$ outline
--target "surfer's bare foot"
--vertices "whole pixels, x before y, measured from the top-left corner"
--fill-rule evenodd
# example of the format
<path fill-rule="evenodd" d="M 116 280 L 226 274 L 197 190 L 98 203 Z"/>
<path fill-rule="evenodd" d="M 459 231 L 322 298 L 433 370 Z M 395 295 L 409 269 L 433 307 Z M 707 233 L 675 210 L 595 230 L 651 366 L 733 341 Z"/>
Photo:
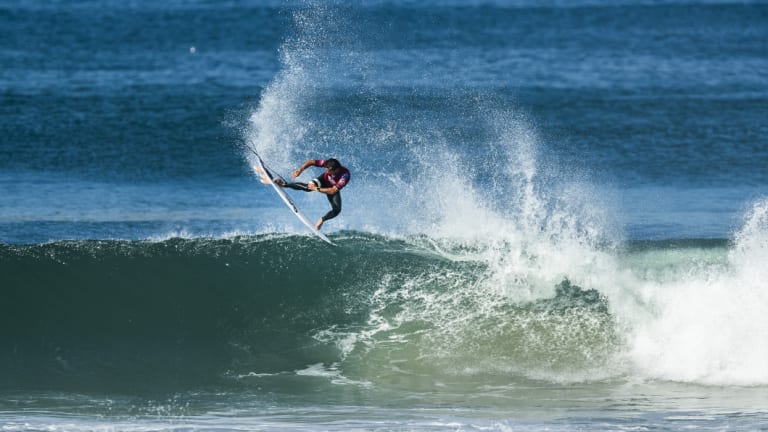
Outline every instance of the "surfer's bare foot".
<path fill-rule="evenodd" d="M 287 184 L 282 179 L 276 178 L 275 180 L 274 178 L 274 183 L 278 185 L 279 186 L 283 187 Z"/>
<path fill-rule="evenodd" d="M 318 230 L 320 230 L 324 222 L 322 218 L 321 219 L 320 218 L 315 226 L 315 228 Z"/>

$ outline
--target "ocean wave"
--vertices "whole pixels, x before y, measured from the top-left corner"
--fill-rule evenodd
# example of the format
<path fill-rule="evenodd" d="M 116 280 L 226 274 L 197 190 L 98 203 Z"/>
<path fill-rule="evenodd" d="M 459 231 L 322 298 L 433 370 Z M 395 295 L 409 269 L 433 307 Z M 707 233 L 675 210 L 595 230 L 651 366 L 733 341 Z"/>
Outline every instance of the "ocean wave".
<path fill-rule="evenodd" d="M 333 371 L 332 384 L 421 389 L 456 386 L 462 389 L 532 380 L 567 382 L 639 378 L 719 384 L 765 385 L 764 350 L 749 330 L 764 325 L 758 281 L 745 280 L 732 255 L 747 253 L 728 241 L 699 240 L 629 243 L 615 250 L 595 251 L 610 258 L 593 264 L 592 271 L 563 261 L 560 269 L 540 251 L 518 249 L 522 245 L 455 242 L 420 236 L 395 238 L 358 232 L 341 232 L 331 235 L 339 247 L 329 247 L 306 236 L 286 235 L 239 236 L 226 239 L 167 239 L 155 241 L 65 241 L 34 245 L 0 245 L 0 326 L 5 341 L 0 352 L 0 382 L 4 387 L 97 389 L 215 385 L 250 386 L 264 380 L 320 378 L 307 370 Z M 700 353 L 680 364 L 684 352 Z M 527 254 L 524 269 L 518 256 Z M 734 344 L 750 343 L 734 351 Z"/>

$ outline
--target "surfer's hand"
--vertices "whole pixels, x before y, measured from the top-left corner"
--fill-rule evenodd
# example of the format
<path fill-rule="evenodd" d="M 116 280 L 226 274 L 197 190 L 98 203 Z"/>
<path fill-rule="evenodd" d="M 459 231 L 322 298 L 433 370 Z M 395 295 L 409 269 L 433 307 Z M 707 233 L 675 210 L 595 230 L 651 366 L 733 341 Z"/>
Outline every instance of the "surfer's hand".
<path fill-rule="evenodd" d="M 297 178 L 302 172 L 302 170 L 300 169 L 298 169 L 292 173 L 292 177 L 295 178 Z"/>

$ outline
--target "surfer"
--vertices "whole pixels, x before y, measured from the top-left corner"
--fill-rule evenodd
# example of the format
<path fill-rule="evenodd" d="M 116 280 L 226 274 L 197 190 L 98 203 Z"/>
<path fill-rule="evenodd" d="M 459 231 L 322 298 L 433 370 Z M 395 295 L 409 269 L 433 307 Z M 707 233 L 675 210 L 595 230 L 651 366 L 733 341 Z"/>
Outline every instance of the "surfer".
<path fill-rule="evenodd" d="M 319 230 L 325 222 L 337 216 L 341 212 L 342 204 L 340 190 L 350 181 L 350 171 L 341 165 L 338 160 L 332 158 L 326 160 L 322 159 L 316 160 L 311 158 L 305 162 L 296 170 L 292 174 L 292 178 L 297 178 L 305 170 L 311 166 L 321 167 L 325 168 L 325 172 L 315 179 L 308 183 L 287 183 L 281 179 L 277 178 L 274 181 L 277 185 L 297 190 L 310 191 L 315 191 L 325 194 L 331 206 L 331 210 L 317 221 L 315 228 Z"/>

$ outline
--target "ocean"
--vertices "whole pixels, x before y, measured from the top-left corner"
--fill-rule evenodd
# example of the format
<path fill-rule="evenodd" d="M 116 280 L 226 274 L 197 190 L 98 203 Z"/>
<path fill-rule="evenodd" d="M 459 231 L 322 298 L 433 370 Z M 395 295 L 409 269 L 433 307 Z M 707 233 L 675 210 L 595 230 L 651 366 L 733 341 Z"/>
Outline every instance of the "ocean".
<path fill-rule="evenodd" d="M 761 1 L 696 0 L 386 0 L 342 1 L 173 0 L 0 0 L 0 431 L 352 431 L 575 431 L 768 430 L 768 28 L 768 3 Z M 287 177 L 307 159 L 338 158 L 353 174 L 343 193 L 343 213 L 323 226 L 335 247 L 316 239 L 257 176 L 254 150 L 274 173 Z M 313 222 L 330 209 L 327 200 L 317 193 L 288 192 Z M 322 171 L 310 167 L 299 179 L 306 182 Z"/>

